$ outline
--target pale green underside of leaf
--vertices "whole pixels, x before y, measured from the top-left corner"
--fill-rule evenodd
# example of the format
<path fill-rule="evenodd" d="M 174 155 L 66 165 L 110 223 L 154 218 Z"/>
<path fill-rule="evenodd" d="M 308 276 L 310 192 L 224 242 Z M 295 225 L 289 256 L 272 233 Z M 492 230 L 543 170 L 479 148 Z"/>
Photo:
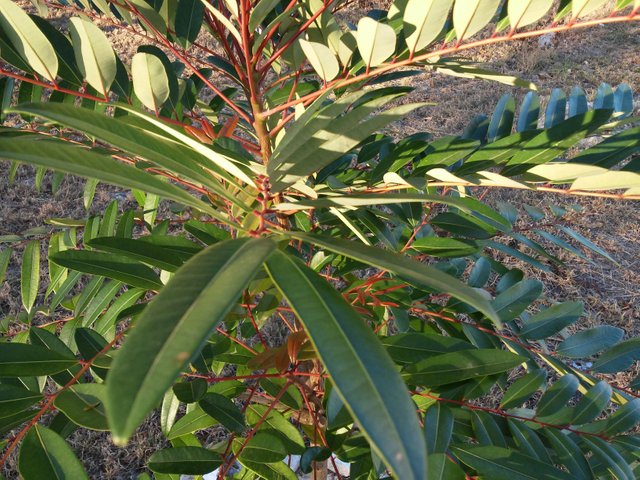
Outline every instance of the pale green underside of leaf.
<path fill-rule="evenodd" d="M 161 60 L 156 56 L 151 54 L 140 52 L 133 57 L 131 65 L 132 73 L 133 86 L 135 94 L 146 107 L 155 112 L 158 112 L 162 105 L 170 97 L 169 80 L 164 66 Z"/>
<path fill-rule="evenodd" d="M 453 21 L 454 27 L 458 41 L 464 40 L 474 35 L 484 28 L 493 18 L 501 0 L 463 0 L 465 1 L 456 0 L 453 11 Z"/>
<path fill-rule="evenodd" d="M 108 94 L 110 88 L 116 76 L 117 68 L 116 56 L 111 44 L 104 33 L 94 24 L 89 21 L 74 16 L 70 21 L 70 31 L 72 39 L 77 63 L 86 80 L 95 90 L 104 95 Z"/>
<path fill-rule="evenodd" d="M 37 73 L 51 81 L 55 81 L 58 70 L 58 59 L 51 43 L 26 13 L 12 0 L 0 0 L 0 25 L 19 53 Z"/>

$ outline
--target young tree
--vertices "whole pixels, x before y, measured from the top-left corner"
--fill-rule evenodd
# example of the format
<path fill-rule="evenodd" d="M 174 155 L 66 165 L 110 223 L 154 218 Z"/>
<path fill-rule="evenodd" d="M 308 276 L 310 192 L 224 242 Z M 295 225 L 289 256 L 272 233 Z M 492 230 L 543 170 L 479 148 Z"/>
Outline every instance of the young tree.
<path fill-rule="evenodd" d="M 11 0 L 0 0 L 0 113 L 3 120 L 22 116 L 17 128 L 0 128 L 0 159 L 37 166 L 36 178 L 54 170 L 54 185 L 67 173 L 89 178 L 84 196 L 91 198 L 98 180 L 132 190 L 140 208 L 120 210 L 117 201 L 87 219 L 53 219 L 47 231 L 36 238 L 4 237 L 0 268 L 3 274 L 13 252 L 21 252 L 23 314 L 9 320 L 0 350 L 0 425 L 6 436 L 2 464 L 19 448 L 17 466 L 24 479 L 86 478 L 85 470 L 64 439 L 77 427 L 111 431 L 115 443 L 123 446 L 146 417 L 158 407 L 162 429 L 173 447 L 153 453 L 147 465 L 158 479 L 218 471 L 218 478 L 297 478 L 285 459 L 300 454 L 300 470 L 322 476 L 325 462 L 348 461 L 351 478 L 375 478 L 387 472 L 397 479 L 530 478 L 638 478 L 640 403 L 634 386 L 610 385 L 603 375 L 627 370 L 640 355 L 640 343 L 610 325 L 566 333 L 584 312 L 581 302 L 568 301 L 545 308 L 531 307 L 543 285 L 491 257 L 496 249 L 543 269 L 558 260 L 539 243 L 540 238 L 580 255 L 576 242 L 600 255 L 608 255 L 565 224 L 561 210 L 549 225 L 544 211 L 527 207 L 533 231 L 524 233 L 514 226 L 518 212 L 513 206 L 495 210 L 481 199 L 487 188 L 510 188 L 624 199 L 640 198 L 639 162 L 631 158 L 640 147 L 640 134 L 630 86 L 601 87 L 591 107 L 582 89 L 554 93 L 542 116 L 539 97 L 531 90 L 517 112 L 512 96 L 504 96 L 490 119 L 475 119 L 461 136 L 432 140 L 424 133 L 397 139 L 380 131 L 425 104 L 402 102 L 411 89 L 393 83 L 426 70 L 535 88 L 526 81 L 482 69 L 454 54 L 479 47 L 604 24 L 640 20 L 639 1 L 565 0 L 398 0 L 386 11 L 374 11 L 351 26 L 341 18 L 351 0 L 33 0 L 35 15 Z M 122 61 L 104 32 L 108 27 L 143 40 L 132 60 Z M 196 433 L 218 424 L 228 433 L 220 444 L 203 446 Z M 48 245 L 49 279 L 45 294 L 39 294 L 40 244 Z M 500 405 L 489 406 L 474 401 L 489 392 L 501 392 Z M 46 20 L 53 11 L 71 18 L 63 29 Z M 593 147 L 569 154 L 584 138 L 605 138 Z M 596 357 L 590 370 L 577 369 L 570 359 Z M 266 325 L 284 332 L 282 342 L 265 335 Z M 157 209 L 161 201 L 170 202 L 170 211 Z"/>

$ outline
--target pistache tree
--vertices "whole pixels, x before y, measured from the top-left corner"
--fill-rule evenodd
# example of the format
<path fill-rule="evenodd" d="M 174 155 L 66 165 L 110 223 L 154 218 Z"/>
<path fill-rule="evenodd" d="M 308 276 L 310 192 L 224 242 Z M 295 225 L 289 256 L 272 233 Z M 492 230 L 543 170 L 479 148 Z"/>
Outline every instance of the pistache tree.
<path fill-rule="evenodd" d="M 0 347 L 0 465 L 14 465 L 24 479 L 87 478 L 86 470 L 65 439 L 77 428 L 111 432 L 112 440 L 123 448 L 144 419 L 153 414 L 169 444 L 149 457 L 144 478 L 168 479 L 210 473 L 217 478 L 296 479 L 301 471 L 324 479 L 337 462 L 348 462 L 350 479 L 543 479 L 640 478 L 639 381 L 610 384 L 611 374 L 628 370 L 640 356 L 640 341 L 616 326 L 577 327 L 584 305 L 572 299 L 544 307 L 542 282 L 526 277 L 509 258 L 542 270 L 567 268 L 549 245 L 585 259 L 609 254 L 571 228 L 567 215 L 573 194 L 628 200 L 640 199 L 640 128 L 630 86 L 602 84 L 592 100 L 579 88 L 555 91 L 544 105 L 528 81 L 484 69 L 460 52 L 542 35 L 640 19 L 639 0 L 399 0 L 350 24 L 350 0 L 54 0 L 0 1 L 0 158 L 9 162 L 9 178 L 22 163 L 34 166 L 37 186 L 49 172 L 54 193 L 67 174 L 88 178 L 83 196 L 88 207 L 99 182 L 123 187 L 135 198 L 124 208 L 116 200 L 86 218 L 51 218 L 43 228 L 0 237 L 0 278 L 11 261 L 19 264 L 23 311 L 3 319 Z M 412 79 L 425 71 L 529 88 L 522 100 L 505 94 L 490 117 L 476 116 L 461 135 L 433 139 L 426 132 L 403 136 L 384 133 L 388 125 L 427 105 L 411 92 Z M 496 189 L 543 191 L 559 201 L 548 210 L 522 204 L 490 206 L 483 194 Z M 121 32 L 140 44 L 132 59 L 115 50 L 107 32 Z M 41 250 L 47 254 L 48 282 L 40 286 Z M 214 430 L 220 443 L 205 443 L 200 432 Z M 590 368 L 579 368 L 576 359 L 591 361 Z"/>

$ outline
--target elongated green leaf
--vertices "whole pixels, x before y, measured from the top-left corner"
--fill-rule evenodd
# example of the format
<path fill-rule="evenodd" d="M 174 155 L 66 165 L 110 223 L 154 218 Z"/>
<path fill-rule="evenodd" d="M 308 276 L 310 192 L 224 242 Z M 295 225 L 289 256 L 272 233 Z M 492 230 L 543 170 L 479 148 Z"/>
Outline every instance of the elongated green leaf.
<path fill-rule="evenodd" d="M 22 442 L 18 462 L 18 468 L 21 475 L 25 480 L 53 479 L 57 480 L 74 479 L 82 480 L 88 477 L 82 465 L 73 452 L 71 448 L 62 437 L 53 431 L 39 425 L 35 425 L 29 431 Z"/>
<path fill-rule="evenodd" d="M 508 419 L 508 424 L 509 430 L 521 452 L 543 461 L 550 463 L 551 461 L 547 452 L 547 448 L 534 430 L 530 428 L 523 422 L 512 419 Z"/>
<path fill-rule="evenodd" d="M 406 334 L 399 334 L 383 339 L 383 343 L 391 357 L 396 363 L 403 364 L 411 364 L 436 354 L 468 349 L 474 348 L 472 344 L 455 338 L 435 334 L 419 333 L 408 333 Z"/>
<path fill-rule="evenodd" d="M 41 328 L 32 328 L 29 332 L 29 339 L 32 345 L 44 347 L 48 349 L 56 352 L 70 359 L 74 358 L 75 356 L 72 350 L 68 348 L 64 342 L 53 333 Z M 74 366 L 64 371 L 51 376 L 54 381 L 60 385 L 64 385 L 73 380 L 80 370 L 80 365 L 74 365 Z"/>
<path fill-rule="evenodd" d="M 391 100 L 401 95 L 396 89 L 385 95 L 378 93 L 378 97 L 361 103 L 345 114 L 338 118 L 322 115 L 317 122 L 310 120 L 298 139 L 288 142 L 289 148 L 284 148 L 275 151 L 267 169 L 272 183 L 272 190 L 279 191 L 328 165 L 356 146 L 370 135 L 387 125 L 402 118 L 410 112 L 425 104 L 406 104 L 378 113 L 379 108 Z M 334 111 L 328 106 L 322 113 L 328 114 Z M 288 140 L 292 133 L 291 129 L 282 141 Z"/>
<path fill-rule="evenodd" d="M 591 250 L 599 255 L 616 264 L 617 263 L 606 251 L 599 247 L 594 243 L 584 236 L 577 232 L 563 225 L 559 225 L 557 228 L 573 239 L 579 242 L 587 248 Z"/>
<path fill-rule="evenodd" d="M 71 420 L 80 426 L 94 430 L 109 430 L 104 409 L 104 399 L 105 389 L 104 385 L 98 384 L 79 384 L 68 388 L 59 393 L 54 402 L 55 407 L 61 411 Z"/>
<path fill-rule="evenodd" d="M 305 449 L 304 441 L 298 429 L 277 410 L 267 411 L 268 406 L 264 405 L 253 404 L 247 408 L 246 412 L 247 422 L 251 425 L 255 427 L 263 418 L 260 429 L 262 431 L 268 431 L 280 437 L 289 453 L 296 454 L 302 454 Z"/>
<path fill-rule="evenodd" d="M 22 303 L 26 311 L 30 313 L 34 304 L 38 293 L 40 277 L 40 242 L 35 240 L 28 243 L 25 248 L 22 259 L 21 270 L 21 291 Z"/>
<path fill-rule="evenodd" d="M 275 249 L 275 243 L 266 239 L 239 239 L 219 243 L 206 249 L 194 257 L 182 267 L 143 312 L 115 359 L 107 383 L 107 412 L 115 440 L 121 444 L 125 442 L 145 416 L 160 400 L 182 369 L 199 350 L 213 330 L 231 309 L 242 291 L 266 258 Z"/>
<path fill-rule="evenodd" d="M 424 432 L 428 454 L 440 453 L 444 453 L 448 450 L 452 435 L 454 422 L 454 418 L 451 410 L 440 402 L 437 402 L 429 407 L 425 415 L 424 424 Z"/>
<path fill-rule="evenodd" d="M 540 100 L 538 95 L 534 92 L 528 92 L 524 98 L 520 110 L 517 125 L 517 131 L 520 132 L 535 130 L 537 126 L 538 119 L 540 112 Z"/>
<path fill-rule="evenodd" d="M 162 138 L 150 130 L 144 129 L 139 126 L 97 112 L 84 109 L 81 110 L 72 105 L 50 103 L 22 104 L 12 110 L 19 113 L 28 113 L 86 133 L 130 153 L 141 157 L 188 179 L 204 184 L 223 197 L 244 209 L 249 209 L 219 185 L 204 168 L 215 169 L 216 167 L 204 157 L 190 149 L 174 142 Z"/>
<path fill-rule="evenodd" d="M 47 375 L 54 374 L 66 370 L 77 363 L 77 359 L 43 347 L 21 343 L 0 343 L 0 376 L 15 377 L 21 377 Z"/>
<path fill-rule="evenodd" d="M 585 424 L 597 418 L 604 410 L 608 406 L 612 393 L 612 389 L 607 382 L 601 381 L 591 387 L 575 407 L 575 414 L 571 423 L 578 425 Z"/>
<path fill-rule="evenodd" d="M 210 416 L 219 422 L 233 432 L 240 433 L 245 429 L 245 424 L 243 415 L 231 400 L 221 394 L 209 393 L 199 402 L 200 407 Z"/>
<path fill-rule="evenodd" d="M 590 329 L 579 332 L 569 337 L 558 346 L 557 352 L 569 358 L 585 358 L 593 355 L 611 347 L 623 339 L 624 333 L 623 329 L 608 325 L 602 325 Z"/>
<path fill-rule="evenodd" d="M 262 478 L 273 478 L 279 480 L 298 480 L 299 477 L 282 461 L 271 463 L 253 462 L 239 457 L 239 462 L 250 471 L 256 473 Z"/>
<path fill-rule="evenodd" d="M 137 259 L 156 267 L 172 272 L 175 271 L 198 251 L 187 252 L 183 249 L 160 246 L 152 242 L 152 237 L 149 237 L 149 241 L 142 239 L 126 239 L 115 237 L 99 237 L 91 240 L 87 245 L 93 248 L 109 252 L 118 253 L 133 259 Z M 197 245 L 193 244 L 197 248 Z"/>
<path fill-rule="evenodd" d="M 539 312 L 527 320 L 519 335 L 523 338 L 534 340 L 538 340 L 546 338 L 560 331 L 566 327 L 576 322 L 582 315 L 584 311 L 584 306 L 582 302 L 566 302 L 559 303 Z"/>
<path fill-rule="evenodd" d="M 27 409 L 39 401 L 43 398 L 41 394 L 19 387 L 11 385 L 0 384 L 0 419 L 10 415 Z"/>
<path fill-rule="evenodd" d="M 34 141 L 34 137 L 14 138 L 0 138 L 0 158 L 19 161 L 89 178 L 97 178 L 102 181 L 127 188 L 139 189 L 150 193 L 154 193 L 168 199 L 203 210 L 220 219 L 220 215 L 206 204 L 177 187 L 162 181 L 152 175 L 133 167 L 118 163 L 110 156 L 99 154 L 87 149 L 73 146 L 61 142 L 44 140 Z"/>
<path fill-rule="evenodd" d="M 163 62 L 156 56 L 152 54 L 140 52 L 133 57 L 131 66 L 134 91 L 137 97 L 146 107 L 155 112 L 159 112 L 161 107 L 169 97 L 170 90 L 169 85 L 168 73 L 165 69 Z"/>
<path fill-rule="evenodd" d="M 424 237 L 413 242 L 411 247 L 420 252 L 436 257 L 458 257 L 471 255 L 477 252 L 481 249 L 481 244 L 470 240 L 458 239 L 443 237 Z"/>
<path fill-rule="evenodd" d="M 515 102 L 513 98 L 510 94 L 504 94 L 501 98 L 496 106 L 490 122 L 487 134 L 487 139 L 490 144 L 504 137 L 507 137 L 511 132 L 513 124 L 515 109 Z"/>
<path fill-rule="evenodd" d="M 383 269 L 398 275 L 411 283 L 433 289 L 439 292 L 447 293 L 479 310 L 500 326 L 500 319 L 488 302 L 474 290 L 456 279 L 433 267 L 415 261 L 402 255 L 367 246 L 354 242 L 333 237 L 315 235 L 295 232 L 290 232 L 289 236 L 324 248 L 375 267 Z"/>
<path fill-rule="evenodd" d="M 286 448 L 280 437 L 274 432 L 268 430 L 264 431 L 259 430 L 247 443 L 243 449 L 239 453 L 239 460 L 262 464 L 274 463 L 283 460 L 287 453 Z M 239 446 L 242 442 L 238 439 L 235 446 Z"/>
<path fill-rule="evenodd" d="M 437 38 L 441 32 L 446 22 L 450 10 L 453 4 L 453 0 L 409 0 L 406 5 L 403 18 L 404 24 L 404 35 L 410 52 L 417 52 L 423 50 Z"/>
<path fill-rule="evenodd" d="M 421 361 L 406 368 L 403 376 L 409 383 L 424 386 L 434 387 L 505 372 L 523 362 L 524 358 L 507 351 L 491 349 L 479 349 L 475 350 L 465 350 L 438 355 Z"/>
<path fill-rule="evenodd" d="M 606 422 L 605 431 L 606 434 L 611 436 L 620 434 L 633 429 L 640 421 L 640 398 L 634 398 L 618 408 L 615 413 L 608 418 Z"/>
<path fill-rule="evenodd" d="M 458 41 L 462 41 L 474 35 L 486 26 L 493 18 L 500 3 L 500 0 L 456 0 L 453 11 L 453 23 Z"/>
<path fill-rule="evenodd" d="M 87 82 L 96 90 L 107 97 L 110 88 L 116 77 L 117 67 L 116 55 L 107 37 L 98 26 L 89 21 L 75 16 L 70 21 L 70 30 L 77 63 Z"/>
<path fill-rule="evenodd" d="M 615 373 L 623 370 L 627 368 L 636 360 L 640 360 L 640 338 L 635 337 L 617 344 L 605 352 L 598 358 L 594 364 L 594 370 L 603 373 Z"/>
<path fill-rule="evenodd" d="M 0 286 L 4 281 L 7 270 L 8 265 L 11 258 L 13 251 L 11 248 L 4 248 L 0 253 Z"/>
<path fill-rule="evenodd" d="M 175 29 L 178 42 L 183 48 L 187 49 L 196 39 L 203 23 L 204 4 L 199 0 L 180 0 L 175 13 Z"/>
<path fill-rule="evenodd" d="M 546 374 L 544 370 L 536 370 L 518 379 L 508 388 L 503 397 L 501 403 L 501 408 L 512 408 L 521 406 L 528 399 L 540 388 L 546 383 Z"/>
<path fill-rule="evenodd" d="M 363 60 L 368 67 L 374 67 L 379 65 L 386 61 L 395 52 L 396 36 L 392 27 L 377 21 L 369 17 L 364 17 L 359 21 L 356 35 L 358 48 Z"/>
<path fill-rule="evenodd" d="M 200 407 L 197 407 L 179 419 L 172 427 L 167 435 L 168 440 L 173 440 L 177 438 L 194 432 L 200 430 L 205 429 L 217 424 L 217 421 L 203 411 Z"/>
<path fill-rule="evenodd" d="M 492 446 L 483 446 L 479 447 L 453 447 L 453 452 L 461 461 L 475 470 L 482 476 L 494 480 L 571 480 L 573 477 L 562 471 L 557 469 L 552 466 L 510 449 Z"/>
<path fill-rule="evenodd" d="M 615 448 L 604 440 L 596 437 L 587 437 L 582 439 L 583 444 L 592 451 L 593 456 L 605 464 L 608 472 L 615 478 L 621 480 L 635 480 L 636 476 L 627 462 Z"/>
<path fill-rule="evenodd" d="M 500 317 L 505 321 L 511 320 L 517 317 L 537 299 L 542 293 L 543 284 L 539 281 L 531 279 L 527 279 L 517 283 L 501 293 L 493 300 L 492 305 Z"/>
<path fill-rule="evenodd" d="M 227 172 L 232 176 L 250 185 L 254 184 L 253 180 L 235 163 L 226 157 L 187 135 L 151 116 L 143 113 L 130 106 L 123 104 L 119 104 L 118 108 L 125 111 L 134 116 L 139 118 L 167 134 L 186 146 L 199 153 L 223 170 Z"/>
<path fill-rule="evenodd" d="M 579 380 L 573 375 L 567 374 L 564 375 L 545 392 L 540 399 L 537 406 L 537 416 L 542 417 L 552 415 L 566 405 L 566 404 L 576 392 L 579 386 Z"/>
<path fill-rule="evenodd" d="M 299 41 L 302 49 L 309 62 L 319 76 L 326 82 L 334 79 L 340 73 L 340 67 L 337 59 L 333 52 L 325 45 L 318 42 L 312 42 L 302 39 Z"/>
<path fill-rule="evenodd" d="M 430 480 L 463 480 L 467 477 L 461 467 L 445 454 L 440 453 L 436 454 L 430 454 L 428 457 L 428 474 L 427 478 Z"/>
<path fill-rule="evenodd" d="M 13 0 L 0 0 L 0 25 L 16 50 L 39 75 L 55 83 L 58 70 L 58 58 L 53 47 L 45 35 L 25 12 Z"/>
<path fill-rule="evenodd" d="M 607 122 L 610 117 L 610 110 L 596 110 L 572 117 L 544 131 L 525 144 L 521 150 L 507 163 L 507 169 L 502 173 L 508 175 L 521 171 L 515 166 L 533 166 L 546 163 L 559 156 L 589 133 Z"/>
<path fill-rule="evenodd" d="M 334 288 L 303 264 L 280 252 L 275 252 L 267 262 L 267 270 L 304 326 L 311 341 L 331 377 L 336 389 L 377 453 L 400 479 L 423 479 L 426 474 L 426 450 L 423 436 L 415 420 L 415 408 L 404 385 L 391 360 L 375 336 L 358 315 Z"/>
<path fill-rule="evenodd" d="M 611 168 L 631 155 L 640 150 L 640 127 L 625 129 L 621 132 L 608 138 L 594 146 L 581 152 L 569 160 L 573 163 L 595 165 L 607 168 Z"/>
<path fill-rule="evenodd" d="M 591 470 L 582 452 L 573 440 L 559 430 L 551 428 L 544 431 L 554 449 L 554 452 L 561 464 L 565 466 L 571 475 L 578 480 L 589 480 L 593 478 Z"/>
<path fill-rule="evenodd" d="M 553 4 L 553 0 L 510 0 L 508 4 L 508 15 L 511 28 L 515 29 L 523 27 L 534 23 L 541 19 L 549 10 Z"/>
<path fill-rule="evenodd" d="M 140 263 L 123 256 L 86 250 L 66 250 L 55 254 L 50 257 L 52 261 L 61 266 L 85 273 L 104 276 L 118 280 L 138 288 L 157 290 L 163 287 L 158 275 L 150 268 Z"/>
<path fill-rule="evenodd" d="M 582 17 L 588 15 L 592 13 L 607 3 L 607 0 L 572 0 L 572 12 L 573 18 L 577 18 Z"/>
<path fill-rule="evenodd" d="M 222 459 L 221 455 L 201 447 L 189 446 L 184 446 L 160 450 L 156 452 L 149 458 L 148 463 L 149 469 L 154 472 L 163 474 L 202 475 L 209 473 L 213 471 L 222 464 Z"/>

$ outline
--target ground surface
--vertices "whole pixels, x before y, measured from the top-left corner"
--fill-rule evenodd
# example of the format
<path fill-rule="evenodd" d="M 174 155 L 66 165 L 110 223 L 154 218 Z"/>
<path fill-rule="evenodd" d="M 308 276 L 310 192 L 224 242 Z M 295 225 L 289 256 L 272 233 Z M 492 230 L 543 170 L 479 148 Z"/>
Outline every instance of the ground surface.
<path fill-rule="evenodd" d="M 545 274 L 529 269 L 531 274 L 545 280 L 547 297 L 552 300 L 582 299 L 588 310 L 581 327 L 605 323 L 622 327 L 631 337 L 640 334 L 640 210 L 639 203 L 591 199 L 576 200 L 583 208 L 583 214 L 571 217 L 572 227 L 612 254 L 619 266 L 593 255 L 594 265 L 566 255 L 568 267 L 552 274 Z M 553 37 L 544 48 L 535 39 L 472 52 L 469 56 L 483 62 L 490 68 L 516 75 L 535 82 L 544 97 L 556 86 L 569 90 L 572 85 L 581 85 L 591 96 L 603 80 L 613 84 L 627 82 L 636 90 L 640 89 L 640 25 L 612 25 Z M 480 113 L 489 114 L 502 93 L 511 92 L 521 100 L 523 91 L 505 85 L 430 74 L 420 79 L 416 95 L 420 100 L 438 103 L 433 107 L 427 107 L 393 128 L 405 135 L 419 130 L 430 132 L 435 136 L 460 133 L 471 117 Z M 0 166 L 0 235 L 18 233 L 42 225 L 47 218 L 64 216 L 78 218 L 86 216 L 82 203 L 82 182 L 73 178 L 65 179 L 58 194 L 52 198 L 49 178 L 45 179 L 40 193 L 35 189 L 33 171 L 21 167 L 13 185 L 8 184 L 8 165 L 3 162 Z M 72 436 L 75 449 L 94 479 L 133 479 L 142 471 L 145 459 L 163 443 L 156 421 L 146 423 L 127 449 L 114 448 L 105 434 L 86 432 Z M 19 283 L 19 265 L 14 255 L 6 280 L 0 287 L 0 317 L 17 313 L 20 308 Z M 525 203 L 543 207 L 549 203 L 563 203 L 565 200 L 534 193 L 492 192 L 493 201 L 501 198 L 516 204 Z M 136 41 L 130 36 L 114 33 L 115 45 L 120 52 L 134 52 Z M 95 205 L 103 205 L 114 197 L 115 189 L 98 188 Z M 7 471 L 9 479 L 15 475 Z M 368 2 L 360 2 L 366 8 Z"/>

